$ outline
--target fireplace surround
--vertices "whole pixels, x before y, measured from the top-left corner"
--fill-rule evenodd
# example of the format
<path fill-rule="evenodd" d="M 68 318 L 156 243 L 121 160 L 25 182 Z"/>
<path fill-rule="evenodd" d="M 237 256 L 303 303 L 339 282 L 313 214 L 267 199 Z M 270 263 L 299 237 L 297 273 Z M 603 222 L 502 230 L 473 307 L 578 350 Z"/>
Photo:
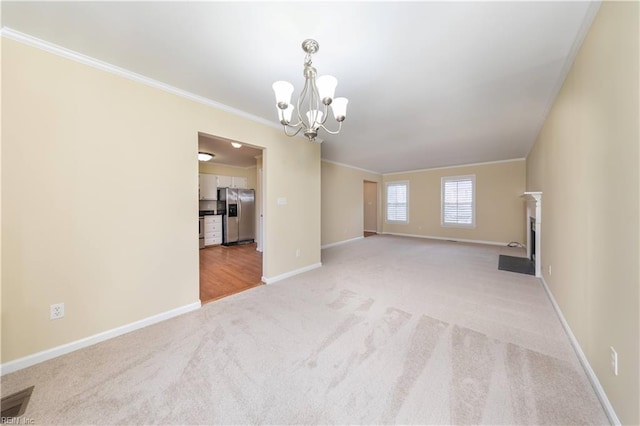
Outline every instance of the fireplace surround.
<path fill-rule="evenodd" d="M 523 196 L 526 201 L 526 220 L 527 228 L 526 232 L 527 240 L 527 257 L 533 261 L 535 265 L 535 277 L 542 277 L 542 261 L 541 250 L 542 248 L 540 243 L 541 239 L 542 222 L 541 203 L 542 192 L 525 192 Z"/>

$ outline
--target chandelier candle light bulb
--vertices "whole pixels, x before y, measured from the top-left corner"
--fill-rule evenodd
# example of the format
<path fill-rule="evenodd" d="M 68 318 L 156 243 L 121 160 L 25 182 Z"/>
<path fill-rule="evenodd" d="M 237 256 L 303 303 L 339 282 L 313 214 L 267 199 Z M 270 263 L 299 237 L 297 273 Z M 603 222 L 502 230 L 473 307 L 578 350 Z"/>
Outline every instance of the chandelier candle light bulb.
<path fill-rule="evenodd" d="M 319 77 L 316 81 L 316 85 L 318 89 L 319 96 L 323 103 L 323 104 L 327 105 L 331 104 L 333 98 L 335 94 L 335 90 L 338 82 L 336 78 L 329 75 Z"/>
<path fill-rule="evenodd" d="M 332 112 L 333 110 L 334 118 L 339 122 L 343 122 L 346 117 L 346 110 L 348 102 L 348 98 L 340 97 L 339 98 L 335 98 L 331 104 Z"/>
<path fill-rule="evenodd" d="M 281 123 L 281 124 L 286 125 L 290 122 L 292 117 L 293 111 L 295 107 L 289 103 L 285 109 L 278 108 L 279 119 Z"/>
<path fill-rule="evenodd" d="M 273 85 L 273 89 L 275 93 L 276 97 L 277 106 L 281 109 L 287 109 L 287 106 L 289 106 L 292 94 L 294 90 L 294 86 L 290 83 L 285 81 L 276 81 Z"/>
<path fill-rule="evenodd" d="M 279 121 L 283 125 L 286 136 L 295 136 L 301 131 L 311 141 L 315 141 L 319 128 L 331 134 L 336 134 L 340 132 L 342 124 L 346 117 L 346 110 L 348 102 L 346 98 L 334 98 L 337 84 L 337 79 L 329 74 L 316 78 L 317 70 L 312 66 L 311 55 L 319 51 L 319 45 L 315 40 L 307 39 L 302 44 L 302 48 L 306 53 L 303 74 L 305 78 L 305 83 L 301 93 L 297 100 L 295 108 L 291 103 L 291 97 L 293 93 L 294 87 L 291 83 L 284 81 L 276 81 L 272 86 L 275 94 Z M 327 119 L 329 106 L 331 106 L 334 117 L 338 123 L 338 129 L 332 132 L 324 125 Z M 291 124 L 294 109 L 296 109 L 298 122 Z M 286 129 L 293 129 L 295 133 L 289 133 Z"/>
<path fill-rule="evenodd" d="M 309 124 L 311 128 L 316 128 L 317 130 L 318 124 L 322 122 L 323 112 L 319 110 L 311 110 L 306 113 Z"/>

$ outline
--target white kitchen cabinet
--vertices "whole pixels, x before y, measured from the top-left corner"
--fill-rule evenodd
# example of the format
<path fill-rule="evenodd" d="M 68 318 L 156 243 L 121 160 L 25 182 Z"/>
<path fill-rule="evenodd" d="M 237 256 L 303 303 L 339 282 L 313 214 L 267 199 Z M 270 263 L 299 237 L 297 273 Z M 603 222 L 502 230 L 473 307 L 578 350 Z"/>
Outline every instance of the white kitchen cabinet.
<path fill-rule="evenodd" d="M 208 174 L 199 174 L 199 200 L 217 200 L 217 182 L 216 175 Z"/>
<path fill-rule="evenodd" d="M 217 188 L 233 188 L 248 189 L 247 178 L 248 177 L 218 175 L 217 174 L 216 179 Z"/>
<path fill-rule="evenodd" d="M 218 175 L 217 177 L 216 175 L 217 181 L 217 187 L 221 188 L 232 187 L 232 178 L 233 177 L 229 176 Z"/>
<path fill-rule="evenodd" d="M 222 244 L 222 215 L 204 215 L 204 240 L 205 246 Z"/>
<path fill-rule="evenodd" d="M 234 188 L 247 189 L 247 178 L 245 177 L 232 177 L 232 187 Z"/>

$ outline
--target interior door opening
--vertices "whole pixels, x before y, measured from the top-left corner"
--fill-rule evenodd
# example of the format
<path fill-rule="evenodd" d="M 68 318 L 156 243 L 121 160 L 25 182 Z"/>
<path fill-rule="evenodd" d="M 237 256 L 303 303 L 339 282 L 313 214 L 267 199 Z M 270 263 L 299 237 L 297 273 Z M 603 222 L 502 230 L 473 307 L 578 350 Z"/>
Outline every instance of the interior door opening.
<path fill-rule="evenodd" d="M 377 182 L 364 180 L 363 185 L 363 236 L 366 237 L 377 235 L 378 231 L 378 186 Z"/>
<path fill-rule="evenodd" d="M 204 304 L 263 284 L 263 243 L 262 239 L 263 195 L 262 175 L 258 180 L 258 170 L 263 171 L 263 148 L 202 133 L 198 133 L 198 153 L 206 153 L 212 155 L 209 161 L 198 161 L 198 199 L 200 228 L 199 275 L 200 301 Z M 242 206 L 237 203 L 230 203 L 227 195 L 232 193 L 244 194 Z M 239 229 L 231 229 L 233 224 Z"/>

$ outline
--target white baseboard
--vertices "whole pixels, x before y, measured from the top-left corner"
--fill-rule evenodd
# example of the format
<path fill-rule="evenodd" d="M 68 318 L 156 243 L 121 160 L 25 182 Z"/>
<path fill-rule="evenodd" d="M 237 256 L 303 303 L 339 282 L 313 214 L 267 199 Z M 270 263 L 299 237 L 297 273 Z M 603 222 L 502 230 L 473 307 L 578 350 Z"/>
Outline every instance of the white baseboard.
<path fill-rule="evenodd" d="M 359 236 L 361 237 L 358 237 L 333 243 L 322 245 L 321 248 L 322 249 L 328 248 L 344 244 L 354 241 L 359 240 L 364 238 L 364 236 Z"/>
<path fill-rule="evenodd" d="M 500 242 L 490 241 L 476 240 L 462 239 L 447 237 L 430 236 L 426 235 L 412 234 L 397 233 L 387 232 L 383 232 L 383 234 L 388 235 L 419 238 L 430 239 L 459 242 L 481 244 L 502 246 L 506 246 L 509 244 L 506 242 Z"/>
<path fill-rule="evenodd" d="M 128 324 L 62 345 L 16 359 L 0 365 L 0 375 L 5 375 L 57 357 L 127 333 L 140 329 L 197 309 L 201 308 L 201 301 L 193 303 L 168 311 Z"/>
<path fill-rule="evenodd" d="M 543 286 L 566 333 L 569 338 L 572 345 L 584 370 L 588 377 L 597 396 L 600 401 L 609 420 L 612 425 L 622 425 L 616 414 L 608 398 L 595 373 L 591 367 L 587 359 L 569 325 L 564 317 L 547 284 L 543 277 L 540 277 Z"/>
<path fill-rule="evenodd" d="M 321 267 L 323 263 L 317 263 L 295 270 L 273 277 L 268 278 L 263 276 L 261 279 L 265 284 L 271 284 L 285 279 L 317 268 Z"/>
<path fill-rule="evenodd" d="M 372 232 L 376 233 L 379 231 L 375 230 L 369 230 L 365 229 L 364 232 Z"/>

